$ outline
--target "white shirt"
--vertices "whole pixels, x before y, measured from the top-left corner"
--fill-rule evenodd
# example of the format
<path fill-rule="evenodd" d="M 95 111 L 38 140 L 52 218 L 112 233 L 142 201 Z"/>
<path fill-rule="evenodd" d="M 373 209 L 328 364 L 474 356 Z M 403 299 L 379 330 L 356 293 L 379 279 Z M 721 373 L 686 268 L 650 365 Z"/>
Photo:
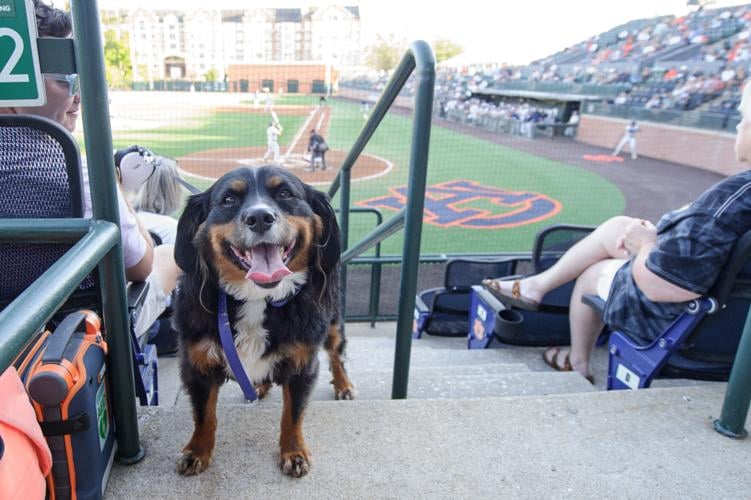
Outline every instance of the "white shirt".
<path fill-rule="evenodd" d="M 119 188 L 115 191 L 117 192 L 121 234 L 124 260 L 124 267 L 127 269 L 137 264 L 142 260 L 146 253 L 147 249 L 147 244 L 138 227 L 136 216 L 128 207 Z M 84 218 L 91 218 L 93 214 L 89 181 L 87 164 L 85 158 L 82 158 L 82 174 L 84 197 Z"/>

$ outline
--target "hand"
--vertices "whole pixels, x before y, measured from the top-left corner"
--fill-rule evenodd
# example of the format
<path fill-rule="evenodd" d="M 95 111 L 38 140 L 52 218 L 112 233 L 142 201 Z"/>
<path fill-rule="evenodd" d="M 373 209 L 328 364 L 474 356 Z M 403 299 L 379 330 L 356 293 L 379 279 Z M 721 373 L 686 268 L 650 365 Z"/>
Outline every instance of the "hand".
<path fill-rule="evenodd" d="M 657 240 L 657 229 L 650 221 L 639 219 L 635 219 L 632 223 L 627 226 L 623 234 L 619 239 L 616 245 L 618 249 L 623 249 L 626 256 L 636 255 L 645 245 L 653 245 Z"/>

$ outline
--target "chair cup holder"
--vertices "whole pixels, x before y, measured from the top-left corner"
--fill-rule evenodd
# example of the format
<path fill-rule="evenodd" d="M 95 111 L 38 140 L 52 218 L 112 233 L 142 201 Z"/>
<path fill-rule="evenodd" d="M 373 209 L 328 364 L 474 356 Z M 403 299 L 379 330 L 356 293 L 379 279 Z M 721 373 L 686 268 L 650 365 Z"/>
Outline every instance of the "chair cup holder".
<path fill-rule="evenodd" d="M 511 309 L 503 309 L 497 313 L 496 318 L 495 332 L 499 335 L 499 337 L 511 338 L 519 336 L 522 332 L 522 326 L 524 318 L 523 314 L 519 311 Z"/>

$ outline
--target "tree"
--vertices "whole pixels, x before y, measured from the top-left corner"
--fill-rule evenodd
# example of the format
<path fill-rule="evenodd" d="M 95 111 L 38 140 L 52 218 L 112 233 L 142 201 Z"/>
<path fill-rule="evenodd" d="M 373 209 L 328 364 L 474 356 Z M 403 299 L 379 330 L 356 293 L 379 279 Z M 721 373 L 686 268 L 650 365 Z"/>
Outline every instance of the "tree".
<path fill-rule="evenodd" d="M 108 83 L 110 87 L 117 88 L 122 88 L 132 83 L 132 66 L 130 56 L 129 42 L 127 34 L 119 35 L 113 28 L 105 31 L 104 35 L 105 41 L 104 49 L 105 69 Z"/>
<path fill-rule="evenodd" d="M 215 68 L 211 68 L 205 72 L 205 80 L 208 82 L 214 82 L 218 80 L 218 73 L 216 69 Z"/>
<path fill-rule="evenodd" d="M 366 61 L 368 65 L 377 70 L 381 70 L 388 71 L 396 67 L 404 51 L 404 42 L 400 42 L 395 39 L 394 35 L 390 35 L 387 40 L 378 35 L 378 40 L 376 44 L 370 47 Z"/>
<path fill-rule="evenodd" d="M 436 59 L 436 63 L 439 63 L 462 53 L 464 50 L 463 46 L 447 39 L 437 39 L 432 43 Z"/>

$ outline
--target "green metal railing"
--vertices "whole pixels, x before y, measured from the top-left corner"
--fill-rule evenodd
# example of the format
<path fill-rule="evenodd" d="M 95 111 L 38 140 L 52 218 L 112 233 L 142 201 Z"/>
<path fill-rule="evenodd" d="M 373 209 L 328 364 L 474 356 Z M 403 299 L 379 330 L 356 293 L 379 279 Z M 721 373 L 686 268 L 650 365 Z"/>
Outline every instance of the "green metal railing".
<path fill-rule="evenodd" d="M 393 399 L 405 399 L 407 395 L 411 342 L 411 330 L 416 291 L 427 169 L 435 75 L 435 58 L 431 48 L 425 41 L 415 41 L 400 62 L 341 167 L 329 190 L 329 196 L 333 197 L 341 186 L 340 201 L 340 223 L 343 246 L 342 286 L 346 296 L 347 262 L 403 227 L 405 231 L 399 292 L 399 302 L 392 395 Z M 349 251 L 348 247 L 351 170 L 357 160 L 409 77 L 414 71 L 417 77 L 409 170 L 407 207 L 371 232 Z M 342 311 L 347 306 L 343 300 Z"/>
<path fill-rule="evenodd" d="M 77 242 L 47 271 L 0 313 L 0 323 L 3 333 L 0 337 L 0 372 L 7 368 L 19 351 L 45 324 L 78 286 L 85 276 L 98 265 L 103 322 L 110 350 L 107 358 L 112 407 L 118 448 L 117 460 L 121 463 L 135 463 L 144 456 L 139 442 L 131 347 L 129 335 L 122 249 L 118 227 L 119 222 L 111 132 L 108 111 L 108 99 L 98 7 L 95 0 L 72 0 L 71 5 L 75 39 L 40 39 L 38 45 L 42 72 L 78 73 L 81 81 L 82 110 L 93 212 L 93 220 L 68 219 L 62 220 L 50 219 L 0 220 L 0 240 L 18 242 Z"/>
<path fill-rule="evenodd" d="M 732 438 L 745 438 L 748 434 L 744 427 L 748 414 L 751 401 L 751 310 L 747 318 L 729 379 L 720 418 L 714 421 L 714 427 L 717 432 Z"/>
<path fill-rule="evenodd" d="M 370 321 L 372 327 L 375 323 L 379 318 L 380 285 L 382 270 L 382 264 L 378 261 L 371 263 L 369 299 L 368 315 L 364 316 L 349 316 L 343 311 L 345 315 L 345 321 L 356 321 L 365 319 Z M 376 226 L 380 225 L 383 221 L 383 216 L 380 210 L 373 208 L 350 208 L 349 212 L 353 213 L 372 214 L 375 218 Z M 381 247 L 380 242 L 375 245 L 373 258 L 378 259 L 381 257 Z M 335 211 L 339 212 L 339 208 Z"/>

